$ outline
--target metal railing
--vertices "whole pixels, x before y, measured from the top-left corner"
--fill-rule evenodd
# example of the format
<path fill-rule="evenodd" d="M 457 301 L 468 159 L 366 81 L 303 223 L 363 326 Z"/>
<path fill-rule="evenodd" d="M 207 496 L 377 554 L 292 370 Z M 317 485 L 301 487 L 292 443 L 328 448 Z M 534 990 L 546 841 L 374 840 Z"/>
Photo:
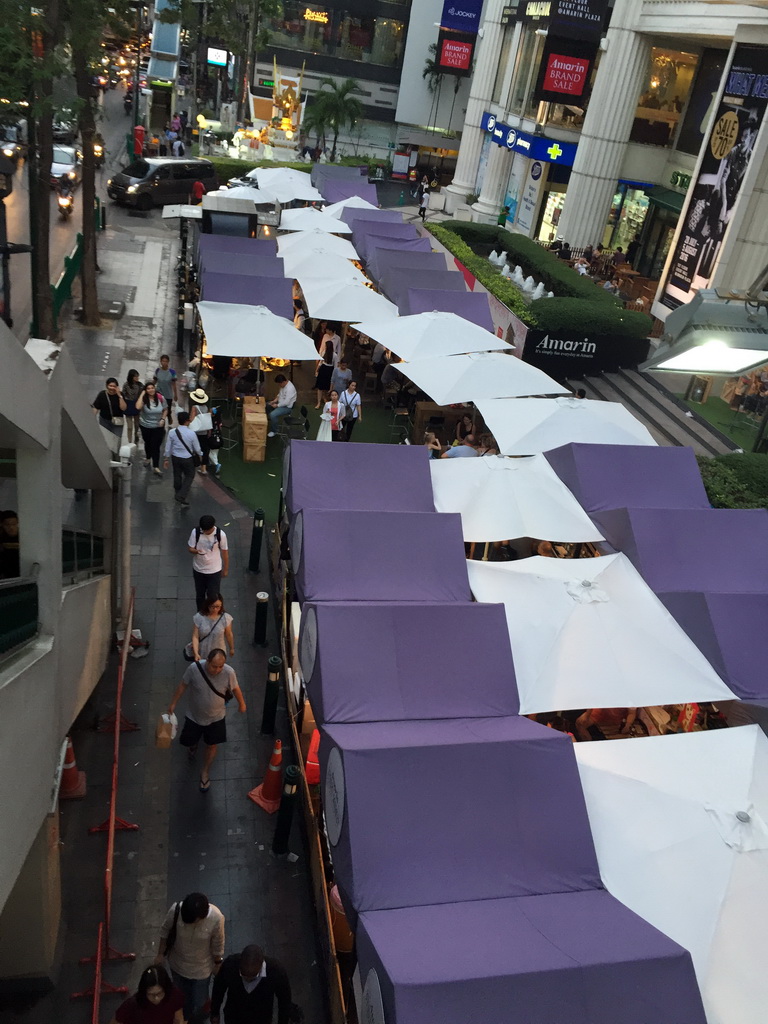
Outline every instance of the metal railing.
<path fill-rule="evenodd" d="M 38 631 L 38 586 L 35 580 L 22 578 L 6 581 L 0 581 L 0 654 L 4 654 L 34 638 Z"/>
<path fill-rule="evenodd" d="M 62 572 L 65 579 L 81 579 L 104 572 L 104 539 L 89 532 L 65 528 L 62 532 Z"/>

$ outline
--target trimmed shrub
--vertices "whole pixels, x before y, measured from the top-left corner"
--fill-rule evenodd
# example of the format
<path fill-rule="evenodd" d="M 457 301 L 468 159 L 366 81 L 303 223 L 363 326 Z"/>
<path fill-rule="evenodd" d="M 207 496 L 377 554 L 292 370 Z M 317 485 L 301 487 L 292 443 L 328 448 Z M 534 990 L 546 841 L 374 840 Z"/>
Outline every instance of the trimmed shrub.
<path fill-rule="evenodd" d="M 734 453 L 710 458 L 698 455 L 697 460 L 708 497 L 712 505 L 717 508 L 734 508 L 739 509 L 768 508 L 768 459 L 765 455 L 756 453 Z"/>
<path fill-rule="evenodd" d="M 498 226 L 450 220 L 437 225 L 428 225 L 428 230 L 469 268 L 486 288 L 530 326 L 536 326 L 545 331 L 571 331 L 620 337 L 645 338 L 650 334 L 651 321 L 647 314 L 625 310 L 616 297 L 575 272 L 555 255 L 525 236 L 510 232 Z M 510 285 L 486 259 L 492 249 L 507 251 L 510 265 L 519 265 L 525 277 L 531 276 L 556 294 L 554 298 L 543 298 L 528 304 L 514 285 Z M 464 252 L 468 247 L 484 271 L 484 276 L 467 264 L 457 248 Z M 513 306 L 506 300 L 511 288 L 518 300 Z"/>

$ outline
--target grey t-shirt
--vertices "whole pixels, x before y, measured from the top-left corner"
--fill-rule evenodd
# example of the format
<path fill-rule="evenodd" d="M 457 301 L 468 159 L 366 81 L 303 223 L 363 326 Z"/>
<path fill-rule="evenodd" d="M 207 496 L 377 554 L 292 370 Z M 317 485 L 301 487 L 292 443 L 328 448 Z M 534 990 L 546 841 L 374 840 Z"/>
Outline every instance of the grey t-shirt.
<path fill-rule="evenodd" d="M 147 399 L 145 394 L 145 398 L 139 413 L 139 424 L 147 429 L 154 429 L 162 426 L 162 419 L 167 407 L 164 399 L 162 395 L 158 395 L 158 400 L 156 404 L 152 401 Z"/>
<path fill-rule="evenodd" d="M 183 681 L 187 686 L 187 717 L 199 725 L 204 726 L 209 725 L 225 717 L 226 705 L 225 700 L 215 694 L 208 685 L 196 663 L 189 665 L 183 676 Z M 235 672 L 230 666 L 225 664 L 220 673 L 214 676 L 208 672 L 207 665 L 200 663 L 214 688 L 221 694 L 225 694 L 228 688 L 233 688 L 238 685 Z"/>
<path fill-rule="evenodd" d="M 199 649 L 201 657 L 205 658 L 211 650 L 219 649 L 226 650 L 226 643 L 225 630 L 234 620 L 228 612 L 212 618 L 201 613 L 196 613 L 193 618 L 193 624 L 198 627 Z"/>

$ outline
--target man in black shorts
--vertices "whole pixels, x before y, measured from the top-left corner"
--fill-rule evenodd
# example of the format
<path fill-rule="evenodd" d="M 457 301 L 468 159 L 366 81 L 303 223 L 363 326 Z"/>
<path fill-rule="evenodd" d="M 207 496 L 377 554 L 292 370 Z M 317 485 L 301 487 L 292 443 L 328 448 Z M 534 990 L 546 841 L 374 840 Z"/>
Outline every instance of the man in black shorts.
<path fill-rule="evenodd" d="M 188 748 L 190 761 L 194 760 L 200 738 L 206 746 L 199 787 L 201 792 L 207 792 L 210 786 L 209 769 L 216 755 L 218 745 L 226 741 L 226 705 L 228 700 L 235 699 L 242 714 L 247 710 L 234 670 L 226 664 L 226 656 L 223 650 L 217 648 L 210 651 L 205 663 L 196 662 L 189 665 L 168 707 L 168 713 L 173 714 L 182 695 L 188 690 L 188 709 L 180 737 L 180 744 Z"/>

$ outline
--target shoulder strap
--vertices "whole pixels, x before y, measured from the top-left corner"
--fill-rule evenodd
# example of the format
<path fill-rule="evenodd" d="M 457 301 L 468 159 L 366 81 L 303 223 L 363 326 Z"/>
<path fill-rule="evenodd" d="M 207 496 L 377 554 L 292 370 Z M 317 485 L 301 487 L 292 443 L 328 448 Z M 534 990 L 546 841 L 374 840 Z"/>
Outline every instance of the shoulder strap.
<path fill-rule="evenodd" d="M 226 699 L 225 695 L 220 692 L 214 687 L 201 665 L 200 662 L 195 662 L 196 665 L 206 683 L 213 692 L 219 697 L 224 700 Z"/>
<path fill-rule="evenodd" d="M 207 639 L 216 629 L 224 615 L 223 611 L 205 636 L 201 637 L 198 635 L 199 642 L 200 641 Z M 199 661 L 198 663 L 199 667 Z"/>
<path fill-rule="evenodd" d="M 194 454 L 185 441 L 183 437 L 179 432 L 178 426 L 174 431 L 176 434 L 177 438 L 183 446 L 188 452 L 191 458 Z"/>
<path fill-rule="evenodd" d="M 194 533 L 195 531 L 195 543 L 197 544 L 199 540 L 201 533 L 200 527 L 196 527 Z"/>

